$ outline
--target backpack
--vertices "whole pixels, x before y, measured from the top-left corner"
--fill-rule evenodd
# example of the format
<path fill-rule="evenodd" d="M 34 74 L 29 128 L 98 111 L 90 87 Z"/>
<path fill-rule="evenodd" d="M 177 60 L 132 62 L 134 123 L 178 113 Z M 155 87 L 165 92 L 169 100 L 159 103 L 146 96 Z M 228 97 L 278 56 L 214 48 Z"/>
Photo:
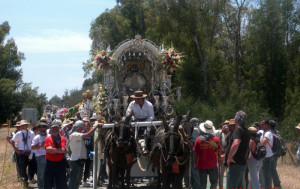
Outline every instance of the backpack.
<path fill-rule="evenodd" d="M 285 156 L 287 152 L 287 146 L 286 146 L 284 141 L 283 138 L 279 137 L 281 138 L 279 138 L 281 143 L 281 148 L 280 153 L 277 154 L 280 156 Z"/>
<path fill-rule="evenodd" d="M 287 148 L 284 141 L 283 140 L 280 136 L 278 133 L 278 135 L 272 132 L 273 134 L 273 144 L 272 149 L 271 147 L 273 153 L 276 154 L 277 154 L 278 158 L 280 156 L 285 156 L 286 154 Z"/>
<path fill-rule="evenodd" d="M 263 159 L 266 155 L 266 149 L 265 145 L 264 145 L 259 142 L 257 141 L 259 140 L 254 140 L 254 141 L 256 144 L 256 148 L 254 152 L 251 152 L 251 149 L 250 151 L 255 159 L 259 160 Z"/>

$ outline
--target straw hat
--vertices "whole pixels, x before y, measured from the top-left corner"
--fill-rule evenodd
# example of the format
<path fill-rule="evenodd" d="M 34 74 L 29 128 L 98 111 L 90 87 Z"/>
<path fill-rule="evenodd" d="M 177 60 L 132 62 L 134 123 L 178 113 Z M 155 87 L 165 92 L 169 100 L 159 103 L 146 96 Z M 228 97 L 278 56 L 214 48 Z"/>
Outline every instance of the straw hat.
<path fill-rule="evenodd" d="M 93 122 L 94 122 L 98 119 L 95 117 L 90 117 L 90 121 Z"/>
<path fill-rule="evenodd" d="M 30 124 L 26 121 L 28 120 L 21 120 L 20 122 L 20 126 L 24 125 L 28 125 Z"/>
<path fill-rule="evenodd" d="M 67 119 L 67 121 L 66 119 L 62 125 L 62 129 L 63 128 L 73 123 L 71 120 Z"/>
<path fill-rule="evenodd" d="M 56 121 L 53 121 L 51 127 L 51 128 L 56 127 L 60 127 L 60 123 Z"/>
<path fill-rule="evenodd" d="M 142 93 L 144 92 L 142 91 L 135 91 L 133 95 L 129 96 L 134 99 L 139 98 L 143 98 L 147 97 L 147 95 Z"/>
<path fill-rule="evenodd" d="M 74 121 L 77 119 L 75 117 L 71 117 L 70 119 L 69 117 L 69 120 Z"/>
<path fill-rule="evenodd" d="M 44 117 L 40 117 L 42 118 L 38 121 L 41 122 L 48 123 L 48 120 Z"/>
<path fill-rule="evenodd" d="M 248 130 L 250 134 L 255 134 L 253 135 L 257 134 L 257 132 L 258 130 L 254 127 L 249 127 Z"/>
<path fill-rule="evenodd" d="M 300 123 L 294 128 L 299 129 L 300 129 Z"/>
<path fill-rule="evenodd" d="M 45 124 L 47 123 L 42 122 L 38 123 L 38 126 L 41 127 L 47 127 L 49 125 Z"/>
<path fill-rule="evenodd" d="M 228 126 L 229 125 L 230 126 L 231 125 L 235 125 L 235 119 L 230 119 Z"/>
<path fill-rule="evenodd" d="M 229 124 L 229 120 L 225 120 L 223 124 L 221 125 Z"/>
<path fill-rule="evenodd" d="M 16 125 L 13 126 L 20 127 L 21 126 L 20 123 L 22 122 L 17 122 Z"/>
<path fill-rule="evenodd" d="M 90 119 L 87 117 L 85 117 L 81 120 L 84 122 L 90 122 Z"/>
<path fill-rule="evenodd" d="M 206 122 L 200 124 L 200 128 L 202 132 L 203 131 L 205 133 L 214 133 L 215 131 L 215 127 L 213 125 L 212 121 L 208 120 L 206 120 Z"/>

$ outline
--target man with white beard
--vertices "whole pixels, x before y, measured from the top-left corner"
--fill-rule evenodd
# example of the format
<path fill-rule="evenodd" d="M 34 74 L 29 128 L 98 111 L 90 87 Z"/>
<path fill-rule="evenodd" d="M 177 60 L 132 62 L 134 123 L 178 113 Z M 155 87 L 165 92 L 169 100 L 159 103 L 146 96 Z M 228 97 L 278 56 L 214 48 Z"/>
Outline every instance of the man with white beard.
<path fill-rule="evenodd" d="M 35 135 L 32 131 L 28 130 L 27 127 L 30 124 L 25 120 L 21 120 L 20 124 L 21 126 L 20 131 L 16 133 L 13 137 L 11 141 L 12 146 L 17 154 L 19 155 L 19 166 L 20 176 L 23 181 L 23 183 L 25 187 L 28 186 L 28 175 L 26 170 L 29 164 L 29 156 L 31 152 L 31 144 L 33 139 Z M 18 141 L 18 146 L 19 148 L 16 147 L 15 144 L 16 141 Z"/>

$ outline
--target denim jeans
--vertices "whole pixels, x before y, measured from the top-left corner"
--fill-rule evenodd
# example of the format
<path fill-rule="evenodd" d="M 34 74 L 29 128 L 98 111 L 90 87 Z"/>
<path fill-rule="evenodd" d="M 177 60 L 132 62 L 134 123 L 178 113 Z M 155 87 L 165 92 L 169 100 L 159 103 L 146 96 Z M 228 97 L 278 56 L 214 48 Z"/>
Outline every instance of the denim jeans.
<path fill-rule="evenodd" d="M 272 178 L 274 186 L 274 188 L 282 188 L 279 186 L 281 186 L 279 177 L 276 167 L 277 169 L 277 163 L 278 157 L 275 153 L 273 156 L 273 159 L 271 163 L 271 170 Z"/>
<path fill-rule="evenodd" d="M 262 165 L 262 160 L 258 160 L 254 158 L 252 160 L 248 162 L 248 167 L 250 175 L 250 177 L 249 184 L 247 188 L 256 189 L 261 189 L 260 184 L 258 178 L 258 173 Z"/>
<path fill-rule="evenodd" d="M 191 187 L 194 189 L 198 189 L 200 188 L 200 184 L 199 171 L 194 168 L 194 162 L 192 158 L 191 160 Z M 184 182 L 187 187 L 189 184 L 189 169 L 186 169 L 186 171 L 184 177 Z"/>
<path fill-rule="evenodd" d="M 218 170 L 216 166 L 215 168 L 211 169 L 199 169 L 200 186 L 199 189 L 206 189 L 207 183 L 207 176 L 209 176 L 209 180 L 211 184 L 210 189 L 212 189 L 217 188 L 218 176 Z"/>
<path fill-rule="evenodd" d="M 265 158 L 264 158 L 262 166 L 259 173 L 259 180 L 261 184 L 261 187 L 265 189 L 271 189 L 272 187 L 272 182 L 271 165 L 273 160 L 273 156 Z"/>
<path fill-rule="evenodd" d="M 44 174 L 45 166 L 46 162 L 45 155 L 41 155 L 41 156 L 36 157 L 37 165 L 37 181 L 38 187 L 39 189 L 43 189 L 44 187 Z"/>
<path fill-rule="evenodd" d="M 52 189 L 52 188 L 54 185 L 54 180 L 55 182 L 55 188 L 60 189 L 68 189 L 67 182 L 66 173 L 66 169 L 64 160 L 58 161 L 52 161 L 46 160 L 46 162 L 44 174 L 44 189 Z"/>
<path fill-rule="evenodd" d="M 245 174 L 247 166 L 247 164 L 243 165 L 235 164 L 231 164 L 229 168 L 227 170 L 227 184 L 226 188 L 228 189 L 241 188 L 245 188 Z"/>
<path fill-rule="evenodd" d="M 83 164 L 79 164 L 78 162 L 80 161 L 71 161 L 71 167 L 69 179 L 69 189 L 78 189 L 79 187 L 83 172 Z"/>

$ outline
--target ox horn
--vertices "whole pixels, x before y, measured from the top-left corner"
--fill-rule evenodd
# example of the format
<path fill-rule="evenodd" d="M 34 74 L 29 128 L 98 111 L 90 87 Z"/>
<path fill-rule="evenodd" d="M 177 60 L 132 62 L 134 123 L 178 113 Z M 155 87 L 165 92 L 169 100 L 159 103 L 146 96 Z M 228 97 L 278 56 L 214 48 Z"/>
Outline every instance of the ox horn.
<path fill-rule="evenodd" d="M 183 115 L 177 115 L 176 120 L 174 124 L 174 131 L 177 132 L 181 121 L 183 117 L 181 116 Z"/>
<path fill-rule="evenodd" d="M 166 118 L 163 118 L 163 124 L 165 133 L 166 132 L 168 132 L 169 128 L 168 124 L 167 123 Z"/>
<path fill-rule="evenodd" d="M 191 111 L 190 108 L 185 116 L 185 120 L 183 121 L 189 121 L 191 116 Z"/>

